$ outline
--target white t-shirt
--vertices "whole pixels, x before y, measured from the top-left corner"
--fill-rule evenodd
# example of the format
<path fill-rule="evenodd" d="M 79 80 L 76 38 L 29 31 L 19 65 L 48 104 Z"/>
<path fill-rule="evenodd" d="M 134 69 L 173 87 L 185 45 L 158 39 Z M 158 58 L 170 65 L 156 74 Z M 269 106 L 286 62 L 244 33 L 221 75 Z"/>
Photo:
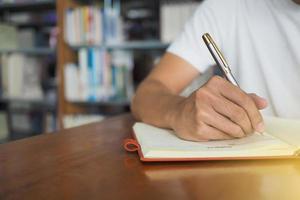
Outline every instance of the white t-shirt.
<path fill-rule="evenodd" d="M 206 32 L 210 33 L 220 48 L 228 62 L 236 79 L 243 90 L 249 93 L 255 93 L 267 99 L 269 103 L 269 107 L 263 111 L 264 114 L 290 118 L 300 118 L 300 6 L 291 0 L 205 0 L 199 7 L 190 21 L 186 25 L 183 32 L 175 42 L 168 48 L 168 52 L 172 53 L 181 57 L 191 64 L 201 72 L 205 71 L 215 63 L 210 54 L 201 37 Z"/>

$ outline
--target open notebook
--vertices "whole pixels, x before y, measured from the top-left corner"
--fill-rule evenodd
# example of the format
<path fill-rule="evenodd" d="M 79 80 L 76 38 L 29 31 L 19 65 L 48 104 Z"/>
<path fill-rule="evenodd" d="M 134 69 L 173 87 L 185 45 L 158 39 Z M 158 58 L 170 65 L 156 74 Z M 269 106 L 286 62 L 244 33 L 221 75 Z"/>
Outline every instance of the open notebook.
<path fill-rule="evenodd" d="M 280 158 L 300 158 L 300 120 L 291 120 L 276 118 L 265 118 L 266 128 L 265 134 L 255 133 L 245 138 L 222 141 L 196 142 L 184 141 L 175 136 L 174 131 L 159 128 L 143 123 L 137 123 L 133 126 L 134 138 L 125 140 L 124 146 L 127 151 L 138 151 L 141 161 L 182 161 L 205 160 L 223 160 L 246 159 L 257 159 Z"/>

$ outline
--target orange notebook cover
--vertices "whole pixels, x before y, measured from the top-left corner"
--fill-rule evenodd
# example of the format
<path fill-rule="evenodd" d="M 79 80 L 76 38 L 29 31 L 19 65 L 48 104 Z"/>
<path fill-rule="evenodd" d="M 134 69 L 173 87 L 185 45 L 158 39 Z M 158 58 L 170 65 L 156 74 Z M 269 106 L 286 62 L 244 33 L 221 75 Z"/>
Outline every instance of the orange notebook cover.
<path fill-rule="evenodd" d="M 270 159 L 283 159 L 300 158 L 300 153 L 298 148 L 269 135 L 262 136 L 256 135 L 243 139 L 237 139 L 233 141 L 209 142 L 200 143 L 185 141 L 178 138 L 169 130 L 162 129 L 141 123 L 136 123 L 133 128 L 133 138 L 126 139 L 123 144 L 126 151 L 131 152 L 137 152 L 141 161 L 148 162 L 158 162 L 181 161 L 196 161 L 219 160 L 247 160 Z M 225 144 L 228 144 L 228 149 L 231 148 L 234 150 L 219 150 L 218 148 L 223 148 Z M 203 146 L 207 145 L 207 149 L 204 148 L 203 153 L 201 149 Z M 184 150 L 187 146 L 188 150 Z M 206 152 L 208 156 L 204 156 Z M 201 156 L 197 156 L 197 154 L 201 154 Z M 211 147 L 217 148 L 215 150 Z M 218 145 L 223 145 L 223 146 L 216 146 Z M 233 147 L 229 146 L 233 144 Z M 249 148 L 249 152 L 246 148 Z"/>

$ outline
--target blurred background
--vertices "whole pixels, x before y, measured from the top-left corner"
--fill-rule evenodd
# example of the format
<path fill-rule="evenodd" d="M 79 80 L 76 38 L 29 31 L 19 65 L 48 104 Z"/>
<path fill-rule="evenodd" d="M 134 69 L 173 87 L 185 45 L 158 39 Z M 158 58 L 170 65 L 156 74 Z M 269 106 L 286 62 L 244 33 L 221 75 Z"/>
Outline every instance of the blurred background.
<path fill-rule="evenodd" d="M 59 129 L 72 127 L 101 120 L 107 117 L 128 112 L 130 101 L 138 85 L 147 75 L 158 61 L 168 46 L 182 30 L 185 23 L 191 16 L 201 1 L 197 0 L 59 0 L 0 0 L 0 127 L 0 143 L 3 143 L 44 133 L 54 132 Z"/>

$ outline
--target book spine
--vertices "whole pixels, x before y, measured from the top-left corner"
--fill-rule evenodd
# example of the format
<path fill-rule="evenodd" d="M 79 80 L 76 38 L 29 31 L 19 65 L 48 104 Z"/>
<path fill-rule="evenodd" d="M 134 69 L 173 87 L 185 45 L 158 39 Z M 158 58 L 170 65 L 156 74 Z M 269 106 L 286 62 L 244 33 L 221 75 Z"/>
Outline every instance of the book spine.
<path fill-rule="evenodd" d="M 84 101 L 88 99 L 89 92 L 88 81 L 88 53 L 87 49 L 83 48 L 79 50 L 79 68 L 80 84 L 79 88 L 80 94 L 80 99 Z"/>
<path fill-rule="evenodd" d="M 80 99 L 79 90 L 79 80 L 78 69 L 76 65 L 72 64 L 67 64 L 64 68 L 64 81 L 65 89 L 65 98 L 69 101 L 73 101 L 82 100 Z"/>
<path fill-rule="evenodd" d="M 88 73 L 89 79 L 88 77 L 89 85 L 89 96 L 88 100 L 92 102 L 96 101 L 96 96 L 94 86 L 95 84 L 94 75 L 93 75 L 95 71 L 93 63 L 94 58 L 92 57 L 94 57 L 94 53 L 93 49 L 89 48 L 88 51 Z"/>
<path fill-rule="evenodd" d="M 99 58 L 100 60 L 99 54 L 100 50 L 98 49 L 93 49 L 93 55 L 92 59 L 93 65 L 92 63 L 93 79 L 93 95 L 96 101 L 100 99 L 99 88 L 101 87 L 100 82 L 100 67 Z"/>
<path fill-rule="evenodd" d="M 110 25 L 111 22 L 105 20 L 111 18 L 105 18 L 105 15 L 101 7 L 89 6 L 83 6 L 78 8 L 72 9 L 66 9 L 65 14 L 65 22 L 66 22 L 64 31 L 65 37 L 65 41 L 72 45 L 100 45 L 104 41 L 104 37 L 111 38 L 112 30 L 111 32 L 113 26 Z M 117 39 L 116 36 L 112 38 Z"/>

